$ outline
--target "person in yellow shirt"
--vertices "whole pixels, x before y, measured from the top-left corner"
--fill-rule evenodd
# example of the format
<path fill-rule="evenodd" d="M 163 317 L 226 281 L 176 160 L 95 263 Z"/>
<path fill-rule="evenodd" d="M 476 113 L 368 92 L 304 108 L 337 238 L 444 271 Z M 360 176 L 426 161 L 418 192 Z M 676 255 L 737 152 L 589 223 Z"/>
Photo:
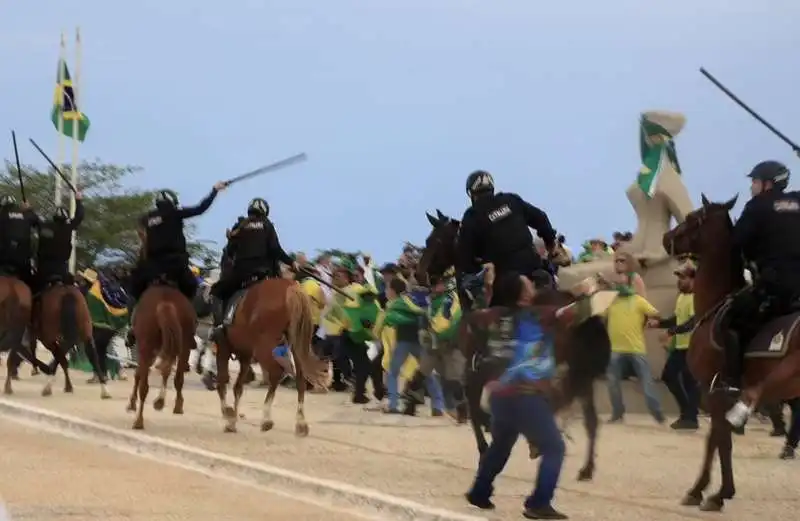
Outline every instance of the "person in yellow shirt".
<path fill-rule="evenodd" d="M 627 367 L 633 371 L 642 387 L 648 409 L 658 423 L 663 423 L 665 419 L 657 396 L 656 389 L 646 356 L 646 345 L 644 330 L 650 318 L 658 318 L 658 311 L 642 296 L 636 293 L 622 291 L 606 311 L 607 329 L 612 349 L 611 357 L 607 370 L 607 382 L 612 410 L 612 415 L 609 422 L 614 423 L 622 421 L 625 411 L 621 388 L 621 381 Z"/>
<path fill-rule="evenodd" d="M 660 339 L 669 353 L 662 374 L 662 379 L 677 402 L 680 412 L 679 418 L 671 424 L 671 428 L 677 430 L 698 430 L 699 390 L 698 385 L 689 370 L 686 357 L 691 337 L 696 321 L 694 307 L 693 287 L 696 268 L 692 261 L 687 261 L 675 271 L 679 293 L 673 316 L 662 320 L 651 320 L 650 326 L 665 329 Z"/>

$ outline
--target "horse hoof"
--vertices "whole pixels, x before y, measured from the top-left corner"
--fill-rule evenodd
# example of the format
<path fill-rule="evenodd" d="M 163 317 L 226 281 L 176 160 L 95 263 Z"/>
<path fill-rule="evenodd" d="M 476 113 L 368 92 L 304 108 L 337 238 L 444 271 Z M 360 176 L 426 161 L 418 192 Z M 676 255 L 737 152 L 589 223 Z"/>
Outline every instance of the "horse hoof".
<path fill-rule="evenodd" d="M 70 393 L 70 394 L 74 392 L 74 391 L 73 387 L 69 386 L 70 387 L 65 387 L 63 392 L 66 393 Z"/>
<path fill-rule="evenodd" d="M 10 386 L 6 386 L 4 389 L 4 394 L 7 395 L 14 395 L 13 390 Z"/>
<path fill-rule="evenodd" d="M 688 506 L 695 507 L 703 505 L 703 499 L 702 494 L 698 495 L 693 494 L 689 493 L 682 499 L 681 504 L 683 506 Z"/>
<path fill-rule="evenodd" d="M 52 388 L 48 387 L 46 387 L 42 389 L 41 394 L 44 397 L 51 396 L 52 394 Z"/>
<path fill-rule="evenodd" d="M 133 403 L 129 403 L 126 408 L 126 412 L 135 412 L 136 410 L 136 405 Z"/>
<path fill-rule="evenodd" d="M 162 398 L 158 398 L 154 401 L 153 405 L 155 411 L 160 411 L 163 409 L 165 404 L 165 400 Z"/>
<path fill-rule="evenodd" d="M 592 481 L 593 477 L 593 469 L 587 467 L 583 467 L 579 472 L 577 477 L 577 481 L 581 482 Z"/>
<path fill-rule="evenodd" d="M 713 498 L 708 498 L 699 506 L 699 510 L 705 512 L 720 512 L 723 508 L 723 504 L 722 500 L 717 499 Z"/>
<path fill-rule="evenodd" d="M 226 425 L 223 432 L 228 433 L 237 433 L 237 429 L 236 426 L 230 425 Z"/>
<path fill-rule="evenodd" d="M 133 423 L 132 428 L 134 430 L 143 430 L 144 428 L 144 426 L 143 421 L 138 421 L 138 420 Z"/>
<path fill-rule="evenodd" d="M 112 396 L 107 392 L 103 392 L 105 393 L 101 393 L 101 400 L 107 400 L 112 398 Z"/>
<path fill-rule="evenodd" d="M 308 436 L 309 432 L 309 428 L 307 424 L 303 423 L 304 424 L 297 424 L 295 428 L 295 435 L 298 437 L 304 437 Z"/>
<path fill-rule="evenodd" d="M 177 415 L 181 415 L 184 414 L 183 408 L 181 407 L 175 407 L 173 410 L 173 414 Z"/>
<path fill-rule="evenodd" d="M 261 431 L 264 432 L 270 431 L 274 426 L 274 421 L 270 420 L 266 420 L 268 421 L 263 421 L 261 424 Z"/>
<path fill-rule="evenodd" d="M 233 407 L 229 406 L 227 406 L 222 409 L 223 417 L 228 418 L 236 418 L 237 414 Z"/>

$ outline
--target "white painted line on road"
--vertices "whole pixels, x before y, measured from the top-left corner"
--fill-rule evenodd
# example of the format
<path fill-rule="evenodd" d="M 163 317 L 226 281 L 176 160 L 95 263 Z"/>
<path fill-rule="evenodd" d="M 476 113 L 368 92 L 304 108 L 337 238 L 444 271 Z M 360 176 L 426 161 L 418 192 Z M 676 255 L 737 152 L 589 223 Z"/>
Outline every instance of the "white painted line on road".
<path fill-rule="evenodd" d="M 209 476 L 267 489 L 271 492 L 326 508 L 351 512 L 355 509 L 372 519 L 412 521 L 488 521 L 487 518 L 474 516 L 432 507 L 365 488 L 318 478 L 276 467 L 249 462 L 242 459 L 197 448 L 169 440 L 123 430 L 48 410 L 0 398 L 0 413 L 13 420 L 85 441 L 90 441 L 120 451 L 202 472 Z"/>

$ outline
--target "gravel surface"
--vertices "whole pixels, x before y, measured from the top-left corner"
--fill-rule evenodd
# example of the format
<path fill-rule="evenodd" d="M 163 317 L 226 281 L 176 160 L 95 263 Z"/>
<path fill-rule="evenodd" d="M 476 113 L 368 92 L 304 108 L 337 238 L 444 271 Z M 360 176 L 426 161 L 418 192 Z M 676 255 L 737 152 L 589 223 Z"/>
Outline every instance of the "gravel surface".
<path fill-rule="evenodd" d="M 295 391 L 280 389 L 274 408 L 275 429 L 263 434 L 259 429 L 264 389 L 247 388 L 240 412 L 244 414 L 237 434 L 224 434 L 216 393 L 201 390 L 191 375 L 191 389 L 187 392 L 184 416 L 171 415 L 171 392 L 164 411 L 157 414 L 148 403 L 145 413 L 146 433 L 207 449 L 328 479 L 334 479 L 432 505 L 473 514 L 478 513 L 464 506 L 463 496 L 475 471 L 476 455 L 471 430 L 442 418 L 431 418 L 423 408 L 418 418 L 387 416 L 347 404 L 346 394 L 307 395 L 306 414 L 311 430 L 309 438 L 299 439 L 294 436 Z M 644 416 L 630 415 L 624 424 L 602 426 L 598 450 L 598 467 L 594 483 L 577 483 L 574 479 L 585 455 L 585 441 L 579 419 L 572 420 L 569 431 L 575 441 L 568 443 L 568 456 L 560 489 L 555 504 L 574 519 L 600 518 L 611 521 L 702 519 L 720 516 L 678 506 L 683 493 L 692 485 L 700 465 L 704 433 L 676 433 Z M 767 437 L 767 427 L 753 421 L 746 436 L 735 439 L 736 500 L 726 503 L 725 520 L 752 520 L 756 515 L 786 520 L 800 508 L 800 471 L 797 463 L 776 460 L 782 441 Z M 100 401 L 98 388 L 78 383 L 74 395 L 64 395 L 57 387 L 52 397 L 40 398 L 42 377 L 28 378 L 16 383 L 14 400 L 128 430 L 134 417 L 124 412 L 131 382 L 114 382 L 111 387 L 114 400 Z M 517 516 L 535 474 L 535 467 L 528 459 L 524 443 L 519 444 L 497 486 L 495 519 Z M 86 378 L 78 372 L 73 380 L 82 383 Z M 150 403 L 158 391 L 151 387 Z"/>

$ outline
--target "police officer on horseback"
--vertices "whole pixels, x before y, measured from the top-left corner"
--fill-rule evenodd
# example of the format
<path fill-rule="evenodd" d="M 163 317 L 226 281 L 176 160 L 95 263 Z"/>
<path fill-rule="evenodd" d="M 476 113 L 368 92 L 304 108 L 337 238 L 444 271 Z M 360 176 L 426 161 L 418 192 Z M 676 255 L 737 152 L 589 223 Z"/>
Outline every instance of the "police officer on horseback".
<path fill-rule="evenodd" d="M 72 252 L 72 240 L 73 234 L 81 224 L 84 218 L 84 209 L 81 193 L 75 192 L 75 215 L 71 218 L 68 210 L 63 207 L 57 207 L 51 219 L 43 221 L 39 227 L 39 238 L 37 256 L 37 276 L 36 291 L 42 291 L 48 283 L 55 282 L 72 284 L 72 278 L 69 272 L 69 262 Z"/>
<path fill-rule="evenodd" d="M 140 257 L 131 275 L 131 282 L 129 307 L 132 311 L 135 305 L 150 283 L 162 276 L 176 284 L 178 288 L 190 301 L 194 298 L 197 288 L 197 281 L 189 266 L 189 258 L 184 230 L 184 219 L 200 216 L 208 210 L 219 192 L 225 189 L 227 185 L 223 182 L 217 182 L 211 191 L 198 205 L 189 207 L 180 207 L 176 193 L 170 190 L 160 190 L 155 197 L 155 207 L 139 219 L 139 231 L 143 241 Z M 131 346 L 134 341 L 132 329 L 128 333 L 127 343 Z"/>
<path fill-rule="evenodd" d="M 27 284 L 31 285 L 32 232 L 34 227 L 38 226 L 42 220 L 30 207 L 27 203 L 17 204 L 16 199 L 10 195 L 0 196 L 0 269 L 5 270 L 6 274 L 15 276 Z"/>
<path fill-rule="evenodd" d="M 230 233 L 226 249 L 233 262 L 230 270 L 219 279 L 212 293 L 223 302 L 223 315 L 227 308 L 227 302 L 236 291 L 251 283 L 267 277 L 280 277 L 279 262 L 292 266 L 295 272 L 298 268 L 297 263 L 287 254 L 280 244 L 276 230 L 269 218 L 269 205 L 263 198 L 255 198 L 248 205 L 246 217 L 240 219 Z M 214 338 L 218 340 L 220 334 L 223 334 L 229 318 L 217 316 L 215 321 Z"/>
<path fill-rule="evenodd" d="M 463 274 L 473 274 L 479 272 L 481 267 L 477 259 L 494 264 L 497 281 L 504 273 L 514 272 L 525 275 L 540 285 L 552 285 L 552 275 L 547 270 L 547 265 L 533 247 L 533 237 L 529 228 L 534 228 L 543 241 L 548 252 L 553 253 L 557 248 L 556 234 L 545 212 L 522 199 L 519 195 L 512 193 L 496 193 L 492 175 L 479 169 L 469 175 L 466 182 L 466 191 L 472 203 L 463 215 L 457 243 L 457 270 Z M 502 300 L 502 295 L 496 295 L 494 304 Z M 469 306 L 469 300 L 462 297 L 462 302 Z"/>
<path fill-rule="evenodd" d="M 725 370 L 723 375 L 724 387 L 731 391 L 739 391 L 743 371 L 743 349 L 765 322 L 775 316 L 788 313 L 797 308 L 800 297 L 800 191 L 786 192 L 790 175 L 788 168 L 782 163 L 775 161 L 765 161 L 756 165 L 748 176 L 752 181 L 750 198 L 733 228 L 734 247 L 741 251 L 754 276 L 752 285 L 736 294 L 724 319 L 725 343 Z"/>

